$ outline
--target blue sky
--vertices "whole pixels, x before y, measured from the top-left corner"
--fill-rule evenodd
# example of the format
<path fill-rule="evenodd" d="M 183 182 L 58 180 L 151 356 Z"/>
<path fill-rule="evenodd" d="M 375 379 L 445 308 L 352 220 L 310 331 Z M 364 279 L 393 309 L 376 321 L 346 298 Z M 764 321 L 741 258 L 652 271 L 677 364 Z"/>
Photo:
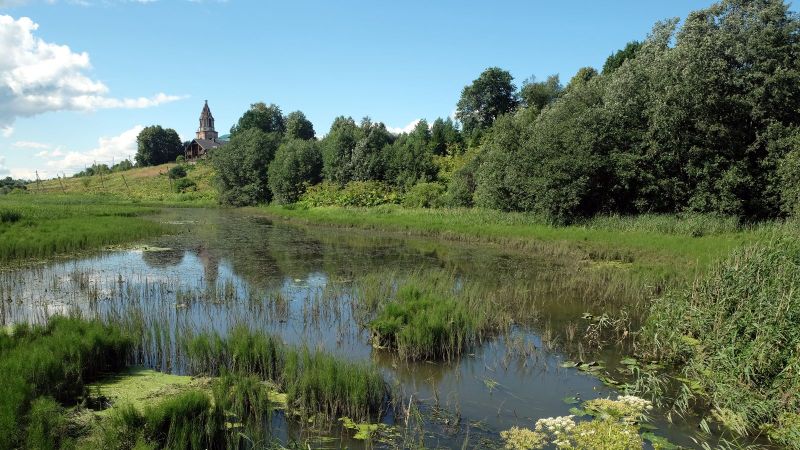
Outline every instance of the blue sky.
<path fill-rule="evenodd" d="M 319 137 L 325 133 L 336 116 L 371 117 L 399 130 L 421 117 L 429 120 L 453 114 L 461 89 L 490 65 L 510 70 L 518 85 L 532 75 L 540 79 L 557 72 L 565 82 L 582 66 L 601 67 L 606 57 L 632 39 L 643 39 L 657 20 L 686 16 L 690 11 L 708 6 L 712 1 L 667 0 L 655 1 L 439 1 L 383 2 L 349 1 L 224 1 L 0 0 L 0 55 L 13 55 L 0 62 L 0 176 L 31 177 L 35 169 L 45 178 L 63 172 L 69 174 L 96 159 L 105 162 L 135 153 L 135 136 L 141 126 L 156 124 L 176 129 L 184 139 L 193 137 L 203 100 L 208 99 L 219 131 L 224 134 L 252 102 L 277 103 L 285 113 L 299 109 L 313 122 Z"/>

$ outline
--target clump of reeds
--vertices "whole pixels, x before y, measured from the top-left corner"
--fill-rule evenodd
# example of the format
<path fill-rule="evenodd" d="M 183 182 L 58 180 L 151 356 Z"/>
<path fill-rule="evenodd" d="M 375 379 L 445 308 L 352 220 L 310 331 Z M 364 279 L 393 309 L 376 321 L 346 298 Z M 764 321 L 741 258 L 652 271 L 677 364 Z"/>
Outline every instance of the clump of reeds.
<path fill-rule="evenodd" d="M 452 297 L 445 297 L 426 292 L 414 285 L 406 285 L 399 289 L 394 300 L 387 303 L 369 325 L 374 345 L 394 349 L 403 357 L 411 359 L 440 358 L 451 358 L 459 355 L 476 343 L 492 326 L 486 310 L 472 309 L 469 304 Z"/>
<path fill-rule="evenodd" d="M 320 413 L 331 419 L 346 415 L 356 420 L 366 421 L 379 414 L 386 400 L 387 392 L 386 383 L 375 367 L 360 363 L 346 361 L 320 351 L 312 351 L 305 347 L 286 346 L 281 340 L 267 333 L 238 326 L 231 330 L 227 337 L 222 337 L 213 332 L 204 332 L 184 339 L 182 346 L 191 371 L 212 375 L 257 376 L 260 380 L 272 383 L 280 390 L 288 394 L 288 406 L 303 415 Z M 251 404 L 253 399 L 238 398 L 231 401 Z M 250 408 L 240 408 L 243 414 Z M 253 397 L 250 393 L 244 396 Z"/>
<path fill-rule="evenodd" d="M 775 422 L 785 412 L 796 413 L 800 407 L 800 278 L 800 247 L 794 239 L 775 239 L 740 249 L 690 286 L 671 291 L 654 303 L 651 314 L 644 327 L 639 344 L 646 356 L 660 359 L 681 367 L 695 394 L 710 403 L 718 420 L 739 433 L 753 432 L 765 424 Z"/>
<path fill-rule="evenodd" d="M 0 340 L 0 421 L 0 449 L 17 448 L 25 438 L 40 442 L 59 438 L 52 430 L 56 428 L 52 404 L 46 397 L 67 405 L 73 403 L 83 396 L 86 384 L 108 372 L 119 370 L 124 366 L 130 345 L 130 340 L 116 329 L 99 323 L 71 318 L 57 317 L 44 326 L 17 325 L 10 336 L 3 334 Z M 23 425 L 30 424 L 28 431 Z"/>

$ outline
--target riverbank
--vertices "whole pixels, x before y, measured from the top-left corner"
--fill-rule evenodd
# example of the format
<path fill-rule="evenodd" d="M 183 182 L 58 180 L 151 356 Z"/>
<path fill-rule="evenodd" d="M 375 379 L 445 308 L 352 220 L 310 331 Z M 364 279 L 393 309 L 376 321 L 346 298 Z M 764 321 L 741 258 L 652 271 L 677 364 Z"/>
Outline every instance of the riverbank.
<path fill-rule="evenodd" d="M 9 263 L 14 261 L 47 258 L 98 249 L 107 246 L 134 241 L 168 232 L 171 228 L 143 217 L 156 212 L 158 208 L 115 198 L 79 195 L 39 195 L 22 194 L 0 196 L 0 263 Z"/>
<path fill-rule="evenodd" d="M 578 225 L 566 226 L 549 225 L 534 215 L 475 209 L 417 209 L 388 206 L 369 208 L 320 207 L 304 209 L 270 205 L 252 209 L 275 220 L 298 224 L 374 230 L 458 241 L 491 243 L 517 250 L 562 256 L 566 255 L 600 264 L 624 266 L 636 275 L 652 280 L 691 279 L 700 271 L 707 269 L 712 262 L 726 256 L 737 247 L 792 228 L 791 224 L 778 222 L 755 226 L 740 226 L 733 219 L 704 216 L 685 216 L 647 215 L 630 218 L 618 217 L 604 217 L 590 220 Z"/>

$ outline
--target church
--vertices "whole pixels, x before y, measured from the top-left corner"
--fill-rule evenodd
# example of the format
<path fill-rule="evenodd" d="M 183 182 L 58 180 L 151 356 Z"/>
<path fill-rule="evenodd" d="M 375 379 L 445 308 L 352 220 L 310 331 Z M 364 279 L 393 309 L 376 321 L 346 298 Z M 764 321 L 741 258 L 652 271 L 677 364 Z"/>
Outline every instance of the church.
<path fill-rule="evenodd" d="M 220 140 L 218 134 L 215 130 L 214 125 L 214 118 L 208 105 L 208 101 L 206 100 L 199 119 L 200 124 L 196 134 L 196 138 L 191 141 L 185 148 L 185 160 L 190 161 L 207 157 L 210 151 L 227 143 L 227 141 Z"/>

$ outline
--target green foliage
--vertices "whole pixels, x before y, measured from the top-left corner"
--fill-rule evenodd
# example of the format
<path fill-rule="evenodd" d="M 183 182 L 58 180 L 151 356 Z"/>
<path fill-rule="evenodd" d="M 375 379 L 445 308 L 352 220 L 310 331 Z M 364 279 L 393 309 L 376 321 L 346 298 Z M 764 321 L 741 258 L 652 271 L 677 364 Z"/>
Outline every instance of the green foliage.
<path fill-rule="evenodd" d="M 0 180 L 0 195 L 4 195 L 12 192 L 16 190 L 23 191 L 27 189 L 26 184 L 28 183 L 23 180 L 17 180 L 13 179 L 9 176 Z"/>
<path fill-rule="evenodd" d="M 267 105 L 262 102 L 251 104 L 249 109 L 241 116 L 236 125 L 231 128 L 230 133 L 232 139 L 238 134 L 247 130 L 256 129 L 264 133 L 276 133 L 282 135 L 286 130 L 286 122 L 279 107 L 274 104 Z"/>
<path fill-rule="evenodd" d="M 770 153 L 784 156 L 778 161 L 777 168 L 777 182 L 780 198 L 781 208 L 786 213 L 795 216 L 800 216 L 800 127 L 796 127 L 792 130 L 780 129 L 777 134 L 770 142 L 769 147 Z"/>
<path fill-rule="evenodd" d="M 158 165 L 173 161 L 184 152 L 183 145 L 176 131 L 170 128 L 165 129 L 158 125 L 145 127 L 137 137 L 137 152 L 135 156 L 136 164 L 140 166 L 147 166 Z"/>
<path fill-rule="evenodd" d="M 325 353 L 304 348 L 299 351 L 294 351 L 287 354 L 284 375 L 289 406 L 300 411 L 316 411 L 331 419 L 348 416 L 360 421 L 367 421 L 380 410 L 386 399 L 386 385 L 379 371 L 375 368 L 361 363 L 347 362 Z"/>
<path fill-rule="evenodd" d="M 369 325 L 374 345 L 395 349 L 402 357 L 411 359 L 450 358 L 457 356 L 477 342 L 478 337 L 486 330 L 482 328 L 486 321 L 479 317 L 477 311 L 470 311 L 466 304 L 452 298 L 442 298 L 426 293 L 414 286 L 404 286 L 398 290 L 395 300 L 387 304 Z"/>
<path fill-rule="evenodd" d="M 445 186 L 439 183 L 431 182 L 417 183 L 407 191 L 403 198 L 402 204 L 407 207 L 428 208 L 434 208 L 443 206 L 444 202 Z"/>
<path fill-rule="evenodd" d="M 368 118 L 364 118 L 359 127 L 352 118 L 337 117 L 334 121 L 329 132 L 322 141 L 323 163 L 323 172 L 325 180 L 343 185 L 351 181 L 384 180 L 388 162 L 386 146 L 392 142 L 393 138 L 383 123 L 374 123 Z"/>
<path fill-rule="evenodd" d="M 627 60 L 635 58 L 636 54 L 643 44 L 638 41 L 631 41 L 623 48 L 608 57 L 602 69 L 603 75 L 608 75 L 620 67 Z"/>
<path fill-rule="evenodd" d="M 514 110 L 518 103 L 516 88 L 513 83 L 513 78 L 509 72 L 496 67 L 492 67 L 487 69 L 474 81 L 463 89 L 457 106 L 456 117 L 462 124 L 466 134 L 489 127 L 500 116 Z"/>
<path fill-rule="evenodd" d="M 294 139 L 284 143 L 278 148 L 274 160 L 270 163 L 268 176 L 269 180 L 269 185 L 275 201 L 282 204 L 289 204 L 297 202 L 305 191 L 307 186 L 318 183 L 321 179 L 322 163 L 322 154 L 318 144 L 314 141 Z"/>
<path fill-rule="evenodd" d="M 183 164 L 185 161 L 185 157 L 184 155 L 180 155 L 176 157 L 175 162 L 177 164 Z"/>
<path fill-rule="evenodd" d="M 177 179 L 174 183 L 174 188 L 175 192 L 180 193 L 185 193 L 189 191 L 196 190 L 197 184 L 196 182 L 188 178 L 185 177 Z"/>
<path fill-rule="evenodd" d="M 286 126 L 286 137 L 290 139 L 295 139 L 310 140 L 315 138 L 315 132 L 312 124 L 301 111 L 294 111 L 286 116 L 285 122 Z"/>
<path fill-rule="evenodd" d="M 433 154 L 438 156 L 453 155 L 458 155 L 464 151 L 464 142 L 460 131 L 457 126 L 450 117 L 446 119 L 437 118 L 431 126 L 430 133 L 430 147 Z"/>
<path fill-rule="evenodd" d="M 431 134 L 426 120 L 420 120 L 411 133 L 401 135 L 391 146 L 388 150 L 389 154 L 389 165 L 387 173 L 387 181 L 391 182 L 400 187 L 409 187 L 419 182 L 430 182 L 436 177 L 437 169 L 434 163 L 431 139 Z"/>
<path fill-rule="evenodd" d="M 39 397 L 31 403 L 27 421 L 28 421 L 25 443 L 25 448 L 33 450 L 46 450 L 59 448 L 63 437 L 65 436 L 66 421 L 63 412 L 63 408 L 51 397 Z"/>
<path fill-rule="evenodd" d="M 277 133 L 266 133 L 257 128 L 247 128 L 233 134 L 230 142 L 224 146 L 217 148 L 212 157 L 212 162 L 217 171 L 218 186 L 222 203 L 238 206 L 255 204 L 269 201 L 271 197 L 268 185 L 268 168 L 282 139 Z"/>
<path fill-rule="evenodd" d="M 446 205 L 456 207 L 470 207 L 474 206 L 474 196 L 477 186 L 477 173 L 482 160 L 481 156 L 480 149 L 475 148 L 464 154 L 455 168 L 450 178 L 447 188 L 445 199 Z"/>
<path fill-rule="evenodd" d="M 297 348 L 287 346 L 278 338 L 260 331 L 237 327 L 232 330 L 228 338 L 223 338 L 216 334 L 204 333 L 188 338 L 184 344 L 190 362 L 194 371 L 213 375 L 226 374 L 215 391 L 221 405 L 228 405 L 236 410 L 240 417 L 254 412 L 254 405 L 264 403 L 264 393 L 259 391 L 256 380 L 240 378 L 256 376 L 287 393 L 288 406 L 298 413 L 305 415 L 320 413 L 331 419 L 345 415 L 361 420 L 367 421 L 381 410 L 387 394 L 385 382 L 376 368 L 364 364 L 345 361 L 323 352 L 312 351 L 305 347 Z"/>
<path fill-rule="evenodd" d="M 396 204 L 400 202 L 401 197 L 384 183 L 373 181 L 355 181 L 347 184 L 343 187 L 333 183 L 324 182 L 314 186 L 309 187 L 301 197 L 300 204 L 307 207 L 332 206 L 353 207 L 370 207 L 387 204 Z"/>
<path fill-rule="evenodd" d="M 753 431 L 763 424 L 773 422 L 783 413 L 796 411 L 800 405 L 800 381 L 798 352 L 800 340 L 800 248 L 793 239 L 774 239 L 738 250 L 689 287 L 671 291 L 654 303 L 650 316 L 643 329 L 642 339 L 648 354 L 683 367 L 686 378 L 692 380 L 697 394 L 706 399 L 716 411 L 716 416 L 738 432 Z"/>
<path fill-rule="evenodd" d="M 520 91 L 520 95 L 523 105 L 529 108 L 540 110 L 551 103 L 556 100 L 563 90 L 563 87 L 560 82 L 558 74 L 549 76 L 544 82 L 536 82 L 534 77 L 525 81 Z"/>
<path fill-rule="evenodd" d="M 177 450 L 188 449 L 198 450 L 218 447 L 223 439 L 223 419 L 220 410 L 212 408 L 211 398 L 204 391 L 191 390 L 164 400 L 156 405 L 146 408 L 144 414 L 144 427 L 143 432 L 148 442 L 156 444 L 161 448 L 173 449 Z"/>
<path fill-rule="evenodd" d="M 90 197 L 44 196 L 25 195 L 21 196 L 6 196 L 0 199 L 0 262 L 7 262 L 21 259 L 50 257 L 57 254 L 72 253 L 130 241 L 167 232 L 167 227 L 154 221 L 136 217 L 154 211 L 150 208 L 133 205 L 128 202 L 117 202 L 106 200 L 99 202 Z"/>
<path fill-rule="evenodd" d="M 168 177 L 171 179 L 176 180 L 187 176 L 186 168 L 181 165 L 177 165 L 170 168 L 168 172 Z"/>
<path fill-rule="evenodd" d="M 0 432 L 4 438 L 0 442 L 0 449 L 16 448 L 23 440 L 39 445 L 56 440 L 61 423 L 56 402 L 72 404 L 84 394 L 85 384 L 109 371 L 119 370 L 124 364 L 132 341 L 116 329 L 94 322 L 55 317 L 45 326 L 16 325 L 11 337 L 4 338 L 0 351 L 0 378 L 4 379 L 0 386 Z M 22 423 L 29 423 L 28 429 L 21 427 Z"/>

